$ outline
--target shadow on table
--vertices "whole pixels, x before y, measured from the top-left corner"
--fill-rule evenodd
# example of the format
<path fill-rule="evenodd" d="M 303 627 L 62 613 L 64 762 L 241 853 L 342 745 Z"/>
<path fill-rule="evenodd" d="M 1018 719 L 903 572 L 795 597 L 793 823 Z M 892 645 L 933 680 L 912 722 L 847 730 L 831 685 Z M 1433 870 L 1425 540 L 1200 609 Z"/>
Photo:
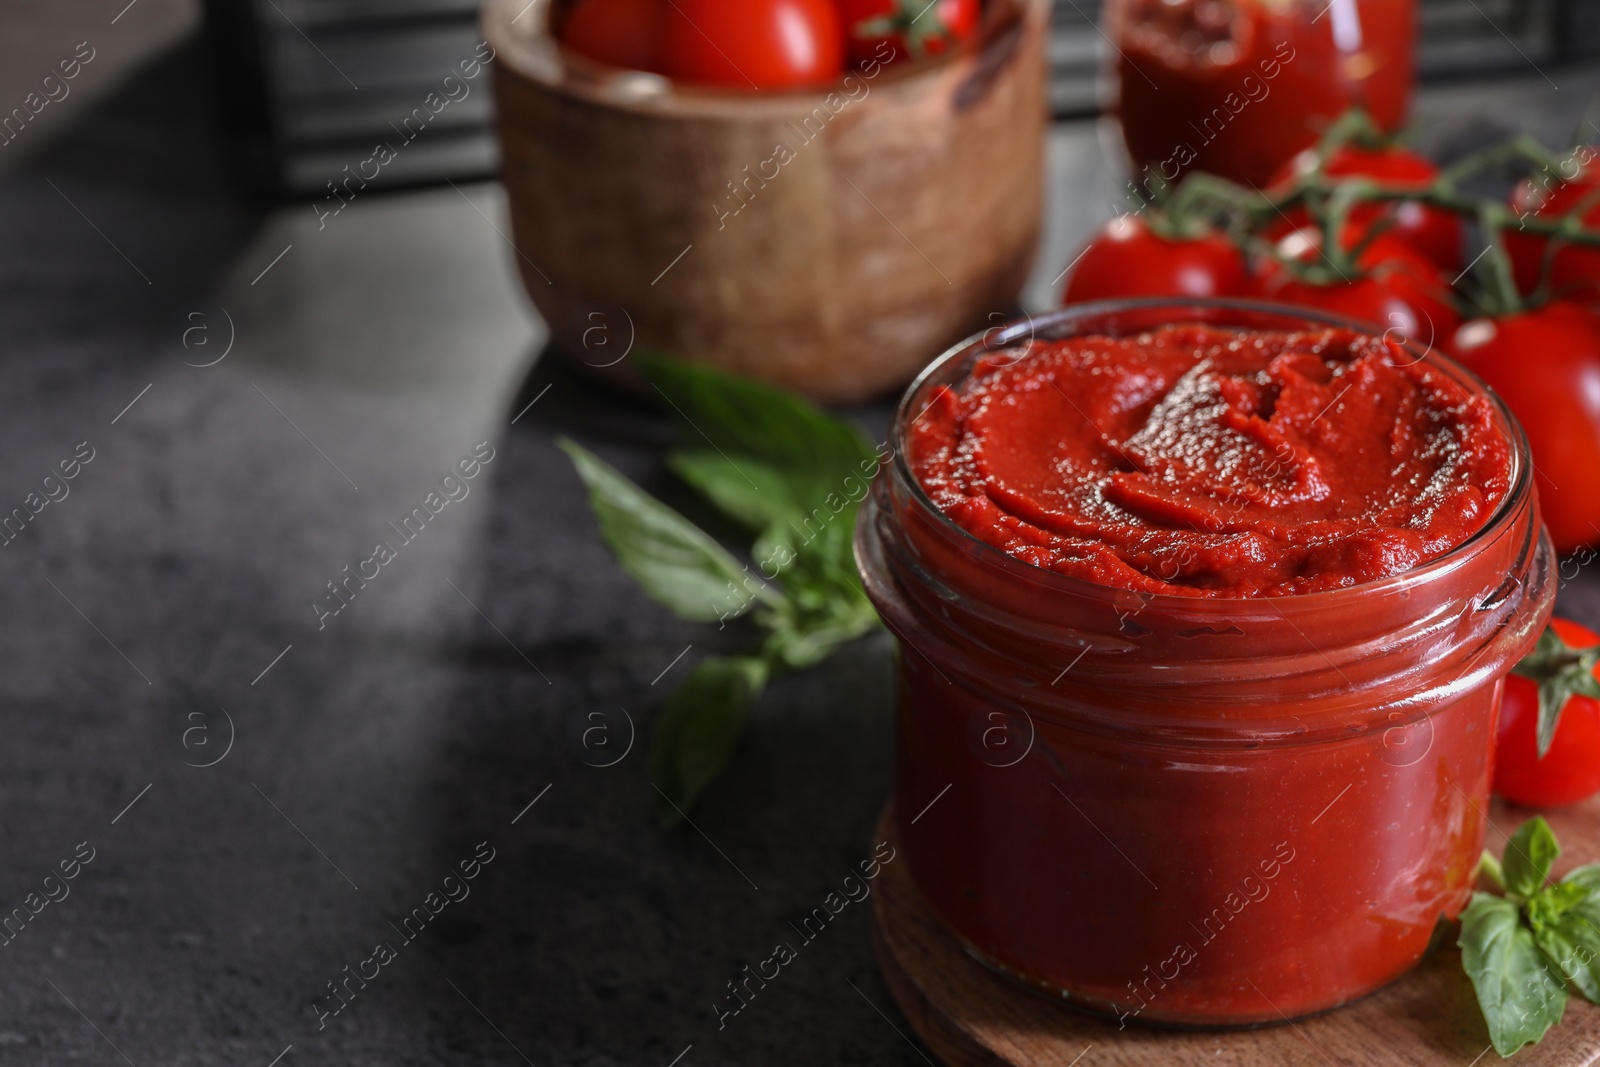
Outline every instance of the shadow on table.
<path fill-rule="evenodd" d="M 667 421 L 545 360 L 523 391 L 525 398 L 548 386 L 561 403 L 535 406 L 504 441 L 478 587 L 482 609 L 520 649 L 550 648 L 550 631 L 566 633 L 568 656 L 480 675 L 449 702 L 457 735 L 439 755 L 434 780 L 451 784 L 436 825 L 433 866 L 442 873 L 487 838 L 497 855 L 455 917 L 415 942 L 443 979 L 436 987 L 463 1008 L 443 1026 L 449 1037 L 516 1063 L 508 1042 L 535 1062 L 667 1064 L 692 1044 L 684 1063 L 923 1063 L 862 994 L 896 1018 L 871 962 L 864 905 L 852 905 L 809 945 L 791 927 L 824 898 L 871 848 L 872 827 L 889 787 L 890 647 L 882 634 L 855 643 L 822 668 L 779 681 L 765 696 L 729 772 L 694 813 L 695 828 L 658 829 L 648 770 L 649 729 L 661 699 L 703 653 L 737 645 L 748 635 L 680 622 L 649 602 L 598 544 L 576 476 L 552 442 L 557 433 L 573 434 L 654 489 Z M 714 1005 L 729 1006 L 727 983 L 769 956 L 781 941 L 799 953 L 742 1011 L 719 1020 Z"/>

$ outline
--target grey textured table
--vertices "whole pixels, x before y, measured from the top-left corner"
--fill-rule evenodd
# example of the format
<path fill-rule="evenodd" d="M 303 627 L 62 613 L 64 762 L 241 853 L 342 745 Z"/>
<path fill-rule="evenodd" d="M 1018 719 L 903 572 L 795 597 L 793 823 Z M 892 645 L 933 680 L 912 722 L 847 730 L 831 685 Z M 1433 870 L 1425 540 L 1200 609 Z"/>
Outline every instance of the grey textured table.
<path fill-rule="evenodd" d="M 268 210 L 237 200 L 222 175 L 197 48 L 166 55 L 70 123 L 58 142 L 0 179 L 0 513 L 24 504 L 60 461 L 91 448 L 94 456 L 0 553 L 6 634 L 0 645 L 0 916 L 25 911 L 0 947 L 0 1064 L 504 1064 L 922 1064 L 872 967 L 863 907 L 853 905 L 723 1029 L 712 1005 L 863 857 L 888 783 L 889 647 L 882 637 L 862 641 L 822 669 L 780 682 L 764 701 L 734 768 L 696 815 L 701 833 L 657 831 L 643 753 L 658 696 L 728 635 L 677 621 L 645 599 L 598 545 L 575 477 L 551 444 L 555 433 L 576 435 L 652 488 L 673 492 L 656 459 L 668 425 L 655 413 L 534 361 L 544 335 L 513 281 L 498 189 L 486 185 L 361 198 L 323 228 L 301 203 Z M 1109 212 L 1113 185 L 1091 124 L 1054 132 L 1051 224 L 1028 301 L 1041 307 L 1077 239 Z M 1535 117 L 1552 137 L 1566 133 L 1597 78 L 1564 73 L 1559 91 L 1534 75 L 1498 87 L 1430 92 L 1421 111 L 1447 120 L 1433 136 L 1471 139 L 1456 117 L 1505 126 Z M 479 441 L 494 459 L 335 616 L 318 619 L 329 581 L 343 578 Z M 343 1002 L 329 995 L 383 941 L 395 952 Z M 1578 578 L 1567 609 L 1599 622 L 1600 612 Z M 444 882 L 462 861 L 492 852 L 469 883 Z M 398 925 L 431 897 L 438 914 L 420 931 Z M 61 862 L 93 853 L 70 882 L 44 881 Z"/>

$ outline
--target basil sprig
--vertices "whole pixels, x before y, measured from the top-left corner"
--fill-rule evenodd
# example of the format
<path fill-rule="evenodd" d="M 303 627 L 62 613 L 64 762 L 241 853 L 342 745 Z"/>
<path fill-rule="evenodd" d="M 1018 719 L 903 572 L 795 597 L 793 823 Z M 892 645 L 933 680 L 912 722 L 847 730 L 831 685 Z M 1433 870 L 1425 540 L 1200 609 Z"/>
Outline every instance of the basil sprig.
<path fill-rule="evenodd" d="M 1547 626 L 1535 646 L 1513 669 L 1513 673 L 1533 680 L 1538 686 L 1538 715 L 1536 731 L 1537 756 L 1542 760 L 1551 745 L 1562 711 L 1569 696 L 1579 695 L 1600 699 L 1600 681 L 1595 678 L 1595 667 L 1600 661 L 1600 646 L 1578 649 L 1565 642 L 1553 626 Z"/>
<path fill-rule="evenodd" d="M 620 562 L 650 596 L 687 621 L 723 623 L 748 614 L 763 634 L 760 644 L 746 655 L 706 657 L 666 702 L 653 731 L 652 776 L 661 796 L 662 824 L 675 825 L 729 762 L 753 706 L 773 675 L 817 664 L 841 644 L 876 627 L 879 618 L 858 583 L 851 541 L 858 504 L 883 458 L 854 426 L 778 389 L 674 360 L 646 358 L 639 365 L 680 421 L 682 445 L 667 456 L 668 467 L 752 539 L 748 565 L 706 533 L 568 438 L 560 440 L 586 486 L 602 537 Z"/>
<path fill-rule="evenodd" d="M 1476 891 L 1461 918 L 1462 928 L 1458 942 L 1464 967 L 1475 988 L 1494 1048 L 1502 1056 L 1509 1056 L 1524 1045 L 1539 1041 L 1563 1016 L 1570 982 L 1590 1002 L 1600 1003 L 1600 863 L 1576 868 L 1558 883 L 1546 884 L 1551 865 L 1561 850 L 1543 817 L 1534 817 L 1512 835 L 1501 862 L 1485 851 L 1479 871 L 1505 891 L 1503 896 Z"/>

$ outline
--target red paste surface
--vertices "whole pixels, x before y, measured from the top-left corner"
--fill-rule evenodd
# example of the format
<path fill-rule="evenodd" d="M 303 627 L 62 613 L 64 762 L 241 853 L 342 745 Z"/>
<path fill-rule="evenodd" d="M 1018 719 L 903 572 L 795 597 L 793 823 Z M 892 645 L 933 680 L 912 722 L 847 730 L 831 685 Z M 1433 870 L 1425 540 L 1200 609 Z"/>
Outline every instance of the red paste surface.
<path fill-rule="evenodd" d="M 1181 324 L 1131 338 L 1083 337 L 1033 343 L 982 357 L 965 382 L 941 392 L 913 425 L 909 456 L 916 478 L 940 510 L 973 535 L 1026 562 L 1105 585 L 1143 591 L 1226 597 L 1297 594 L 1344 587 L 1397 574 L 1441 555 L 1482 528 L 1509 491 L 1510 457 L 1487 400 L 1383 340 L 1343 330 L 1245 333 Z"/>

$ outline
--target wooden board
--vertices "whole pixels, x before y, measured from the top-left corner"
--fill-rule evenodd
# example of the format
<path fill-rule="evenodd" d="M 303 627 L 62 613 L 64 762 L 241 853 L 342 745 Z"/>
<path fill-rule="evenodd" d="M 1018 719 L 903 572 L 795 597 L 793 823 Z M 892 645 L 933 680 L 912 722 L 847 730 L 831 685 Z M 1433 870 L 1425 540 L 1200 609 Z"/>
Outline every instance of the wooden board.
<path fill-rule="evenodd" d="M 1326 1067 L 1330 1065 L 1484 1065 L 1498 1062 L 1455 947 L 1440 949 L 1402 979 L 1355 1004 L 1324 1015 L 1281 1026 L 1229 1031 L 1178 1031 L 1117 1024 L 1071 1010 L 1003 978 L 971 958 L 942 927 L 912 883 L 906 863 L 885 865 L 873 898 L 873 944 L 880 968 L 901 1010 L 928 1048 L 950 1067 L 1070 1067 L 1182 1067 L 1205 1064 L 1214 1067 Z M 1600 1063 L 1600 1009 L 1574 997 L 1561 1024 L 1540 1043 L 1515 1055 L 1518 1067 L 1589 1067 Z M 1600 858 L 1600 797 L 1575 808 L 1545 813 L 1565 850 L 1555 872 Z M 1491 812 L 1490 848 L 1498 854 L 1507 835 L 1533 813 L 1497 803 Z M 896 840 L 888 808 L 879 824 L 877 840 Z"/>

